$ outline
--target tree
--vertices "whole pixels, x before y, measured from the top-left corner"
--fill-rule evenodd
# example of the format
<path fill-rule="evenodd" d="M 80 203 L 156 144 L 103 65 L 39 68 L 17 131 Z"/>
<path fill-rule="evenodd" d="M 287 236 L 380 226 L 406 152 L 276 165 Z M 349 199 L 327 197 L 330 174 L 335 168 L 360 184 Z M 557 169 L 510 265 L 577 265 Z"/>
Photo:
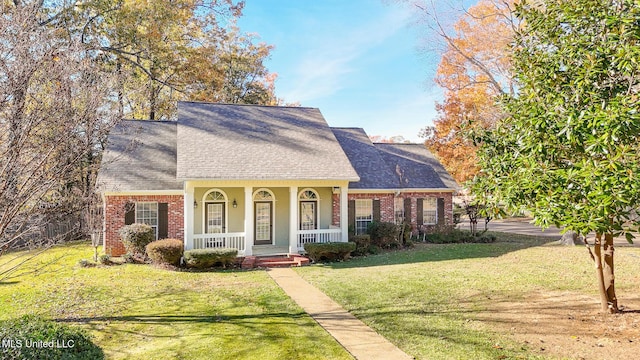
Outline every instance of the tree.
<path fill-rule="evenodd" d="M 240 16 L 244 3 L 231 0 L 158 0 L 154 1 L 124 0 L 115 3 L 109 0 L 93 0 L 76 6 L 74 20 L 84 42 L 94 44 L 98 50 L 109 56 L 108 68 L 122 75 L 123 80 L 119 87 L 119 102 L 123 116 L 136 119 L 171 119 L 175 117 L 176 103 L 180 100 L 194 100 L 220 102 L 268 104 L 275 101 L 275 96 L 269 86 L 270 76 L 263 63 L 270 53 L 272 47 L 263 43 L 255 44 L 255 36 L 241 34 L 234 24 L 236 18 Z"/>
<path fill-rule="evenodd" d="M 536 224 L 546 227 L 552 224 L 584 235 L 595 233 L 595 245 L 590 254 L 595 263 L 602 310 L 606 312 L 618 312 L 614 280 L 614 236 L 623 234 L 631 241 L 631 231 L 638 229 L 639 221 L 635 211 L 640 203 L 640 160 L 638 156 L 640 129 L 639 97 L 640 89 L 640 34 L 640 4 L 631 0 L 575 0 L 571 1 L 520 1 L 516 12 L 524 27 L 516 33 L 513 49 L 513 68 L 518 81 L 517 94 L 504 98 L 503 108 L 507 116 L 492 129 L 478 133 L 475 139 L 480 148 L 478 153 L 481 170 L 473 183 L 473 191 L 480 201 L 497 210 L 499 203 L 531 211 Z"/>
<path fill-rule="evenodd" d="M 95 163 L 87 162 L 99 150 L 96 146 L 117 120 L 111 99 L 113 95 L 110 90 L 117 84 L 114 75 L 102 71 L 101 57 L 72 37 L 60 26 L 61 12 L 55 13 L 44 11 L 40 2 L 23 2 L 15 0 L 11 5 L 6 3 L 1 7 L 0 30 L 0 253 L 34 235 L 38 245 L 46 245 L 49 239 L 41 237 L 41 231 L 46 224 L 73 213 L 85 203 L 87 194 L 75 187 L 95 170 Z"/>
<path fill-rule="evenodd" d="M 444 101 L 435 105 L 440 117 L 434 120 L 434 125 L 422 129 L 421 136 L 426 138 L 425 144 L 439 159 L 458 182 L 462 183 L 470 179 L 477 172 L 475 148 L 465 136 L 466 132 L 473 128 L 493 126 L 502 114 L 496 102 L 501 95 L 513 93 L 513 82 L 508 51 L 508 45 L 512 39 L 516 22 L 512 16 L 513 0 L 481 0 L 474 6 L 465 11 L 451 28 L 442 23 L 434 4 L 423 1 L 414 2 L 414 6 L 443 43 L 444 47 L 437 70 L 435 82 L 444 89 Z"/>

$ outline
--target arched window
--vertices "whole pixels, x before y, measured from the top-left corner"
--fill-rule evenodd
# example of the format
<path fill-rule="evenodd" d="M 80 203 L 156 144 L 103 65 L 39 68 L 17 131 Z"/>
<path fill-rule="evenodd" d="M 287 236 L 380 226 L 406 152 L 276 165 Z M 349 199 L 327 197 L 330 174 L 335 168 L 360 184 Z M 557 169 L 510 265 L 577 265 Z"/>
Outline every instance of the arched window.
<path fill-rule="evenodd" d="M 314 190 L 310 189 L 306 189 L 302 191 L 301 191 L 299 195 L 299 200 L 316 200 L 318 199 L 318 195 L 317 194 Z"/>
<path fill-rule="evenodd" d="M 273 201 L 274 197 L 271 191 L 264 189 L 260 189 L 254 193 L 254 201 Z"/>
<path fill-rule="evenodd" d="M 211 189 L 203 196 L 203 200 L 202 202 L 204 210 L 203 218 L 204 230 L 205 233 L 227 233 L 227 202 L 228 202 L 226 194 L 222 190 L 216 189 Z"/>

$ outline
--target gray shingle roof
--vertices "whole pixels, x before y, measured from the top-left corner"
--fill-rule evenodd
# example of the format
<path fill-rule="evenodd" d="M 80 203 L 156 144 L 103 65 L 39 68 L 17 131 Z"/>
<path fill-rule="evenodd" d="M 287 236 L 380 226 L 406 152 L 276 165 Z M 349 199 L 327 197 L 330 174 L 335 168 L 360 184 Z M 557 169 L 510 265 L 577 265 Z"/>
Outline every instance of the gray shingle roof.
<path fill-rule="evenodd" d="M 399 144 L 377 143 L 373 145 L 377 148 L 388 167 L 394 171 L 398 180 L 402 188 L 430 188 L 451 189 L 456 190 L 460 188 L 452 177 L 430 151 L 422 144 Z"/>
<path fill-rule="evenodd" d="M 144 190 L 183 190 L 182 182 L 176 181 L 176 134 L 177 126 L 176 122 L 154 121 L 124 120 L 110 131 L 97 182 L 100 190 L 110 192 Z"/>
<path fill-rule="evenodd" d="M 350 183 L 348 188 L 357 189 L 395 189 L 399 187 L 397 178 L 385 164 L 381 154 L 373 144 L 363 129 L 359 128 L 331 128 L 341 146 L 360 177 L 360 181 Z"/>
<path fill-rule="evenodd" d="M 177 179 L 272 179 L 276 180 L 299 179 L 321 179 L 358 181 L 358 176 L 319 110 L 314 108 L 296 107 L 280 107 L 245 105 L 234 105 L 188 102 L 179 102 L 177 138 L 178 143 L 177 166 Z"/>
<path fill-rule="evenodd" d="M 372 143 L 363 129 L 359 128 L 332 128 L 333 132 L 361 178 L 360 182 L 350 183 L 349 187 L 353 189 L 450 189 L 454 190 L 458 189 L 458 185 L 440 163 L 426 148 L 423 144 L 390 144 Z"/>

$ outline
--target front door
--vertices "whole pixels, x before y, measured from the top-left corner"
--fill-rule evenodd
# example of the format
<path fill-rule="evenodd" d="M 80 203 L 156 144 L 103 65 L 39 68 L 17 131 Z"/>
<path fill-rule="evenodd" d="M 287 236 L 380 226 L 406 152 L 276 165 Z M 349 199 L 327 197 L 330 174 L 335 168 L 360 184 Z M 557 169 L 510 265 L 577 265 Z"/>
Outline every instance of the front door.
<path fill-rule="evenodd" d="M 255 245 L 272 245 L 272 202 L 255 202 L 255 239 L 254 241 Z"/>
<path fill-rule="evenodd" d="M 206 226 L 206 233 L 225 233 L 225 222 L 224 215 L 225 211 L 224 207 L 224 203 L 207 203 L 206 206 L 205 222 Z"/>

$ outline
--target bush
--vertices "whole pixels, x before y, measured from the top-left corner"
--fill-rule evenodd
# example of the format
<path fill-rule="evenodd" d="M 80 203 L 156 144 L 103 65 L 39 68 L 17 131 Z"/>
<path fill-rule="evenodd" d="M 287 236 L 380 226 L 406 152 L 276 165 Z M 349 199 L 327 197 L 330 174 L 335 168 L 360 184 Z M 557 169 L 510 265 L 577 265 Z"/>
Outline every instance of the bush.
<path fill-rule="evenodd" d="M 125 263 L 131 263 L 129 264 L 135 263 L 135 257 L 130 253 L 126 253 L 122 255 L 122 257 Z"/>
<path fill-rule="evenodd" d="M 127 252 L 133 255 L 145 255 L 145 249 L 146 245 L 155 240 L 155 234 L 153 228 L 146 224 L 135 223 L 133 224 L 124 226 L 119 231 L 122 241 Z"/>
<path fill-rule="evenodd" d="M 480 236 L 473 236 L 471 232 L 467 230 L 463 230 L 455 228 L 455 225 L 437 225 L 429 228 L 427 231 L 426 241 L 430 243 L 442 244 L 449 243 L 492 243 L 496 241 L 496 236 L 484 234 Z"/>
<path fill-rule="evenodd" d="M 318 262 L 324 260 L 329 261 L 346 260 L 350 257 L 350 253 L 356 249 L 356 243 L 352 242 L 336 242 L 332 243 L 308 243 L 303 246 L 309 258 L 315 262 Z"/>
<path fill-rule="evenodd" d="M 204 249 L 188 250 L 184 252 L 184 259 L 187 267 L 192 268 L 201 269 L 210 268 L 216 265 L 221 265 L 224 267 L 234 263 L 236 259 L 238 251 L 237 249 L 223 248 L 219 248 L 217 249 Z"/>
<path fill-rule="evenodd" d="M 401 243 L 398 238 L 400 233 L 401 227 L 393 223 L 387 222 L 379 222 L 375 221 L 368 225 L 367 233 L 371 236 L 371 243 L 381 248 L 385 248 L 396 247 Z"/>
<path fill-rule="evenodd" d="M 153 241 L 146 246 L 146 252 L 153 263 L 178 266 L 183 255 L 183 241 L 176 239 L 162 239 L 164 240 Z"/>
<path fill-rule="evenodd" d="M 101 254 L 98 259 L 99 263 L 103 265 L 107 265 L 111 264 L 110 255 L 106 254 Z"/>
<path fill-rule="evenodd" d="M 85 259 L 82 259 L 78 261 L 78 266 L 85 268 L 88 267 L 94 267 L 95 265 L 95 263 L 94 263 L 89 260 Z"/>
<path fill-rule="evenodd" d="M 0 349 L 0 358 L 7 360 L 20 359 L 88 359 L 104 359 L 104 352 L 92 342 L 90 336 L 81 329 L 58 323 L 31 315 L 27 315 L 19 318 L 0 322 L 0 341 L 3 345 Z"/>
<path fill-rule="evenodd" d="M 351 242 L 356 244 L 355 250 L 353 251 L 355 255 L 359 256 L 367 254 L 371 241 L 370 235 L 354 235 L 349 238 L 349 242 Z"/>

